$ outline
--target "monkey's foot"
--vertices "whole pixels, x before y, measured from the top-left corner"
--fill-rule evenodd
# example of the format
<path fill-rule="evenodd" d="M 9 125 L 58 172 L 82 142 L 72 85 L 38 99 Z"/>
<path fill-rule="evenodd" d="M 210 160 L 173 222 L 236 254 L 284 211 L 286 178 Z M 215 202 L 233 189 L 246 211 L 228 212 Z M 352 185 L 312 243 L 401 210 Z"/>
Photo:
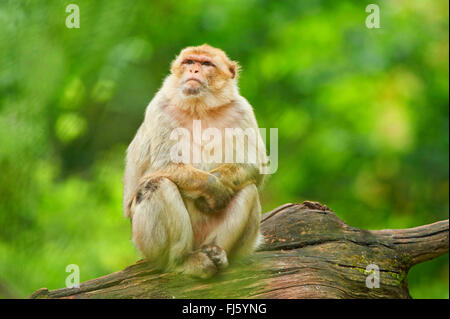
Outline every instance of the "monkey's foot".
<path fill-rule="evenodd" d="M 223 269 L 227 267 L 228 265 L 228 261 L 226 253 L 222 248 L 216 245 L 205 245 L 200 248 L 203 252 L 207 254 L 210 259 L 214 262 L 215 266 L 219 269 Z"/>
<path fill-rule="evenodd" d="M 220 269 L 222 269 L 228 266 L 228 261 L 226 253 L 223 249 L 216 245 L 203 245 L 200 249 L 193 252 L 189 256 L 182 265 L 180 265 L 177 269 L 178 272 L 195 277 L 206 279 L 212 277 Z"/>
<path fill-rule="evenodd" d="M 212 277 L 216 273 L 218 269 L 216 265 L 213 261 L 207 254 L 207 253 L 201 250 L 197 250 L 192 253 L 185 261 L 184 263 L 177 268 L 177 271 L 183 274 L 199 278 L 206 279 Z"/>

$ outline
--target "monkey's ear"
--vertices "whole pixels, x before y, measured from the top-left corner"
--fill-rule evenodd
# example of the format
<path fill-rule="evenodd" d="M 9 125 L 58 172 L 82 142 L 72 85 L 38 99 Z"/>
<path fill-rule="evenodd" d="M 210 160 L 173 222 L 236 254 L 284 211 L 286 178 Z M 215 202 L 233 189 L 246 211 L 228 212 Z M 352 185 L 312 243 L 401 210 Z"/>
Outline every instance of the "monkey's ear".
<path fill-rule="evenodd" d="M 231 77 L 232 79 L 237 78 L 240 70 L 240 67 L 237 62 L 232 61 L 229 66 L 229 70 L 232 76 Z"/>

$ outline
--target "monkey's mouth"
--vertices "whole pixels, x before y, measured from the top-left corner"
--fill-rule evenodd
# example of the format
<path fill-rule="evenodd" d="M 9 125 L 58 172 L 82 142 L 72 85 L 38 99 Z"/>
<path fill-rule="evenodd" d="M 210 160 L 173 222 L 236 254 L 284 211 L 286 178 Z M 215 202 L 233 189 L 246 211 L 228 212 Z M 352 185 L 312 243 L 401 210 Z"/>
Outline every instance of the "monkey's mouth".
<path fill-rule="evenodd" d="M 189 78 L 185 80 L 185 84 L 186 83 L 190 81 L 194 81 L 198 82 L 198 83 L 203 85 L 202 81 L 198 80 L 200 79 L 194 78 Z"/>

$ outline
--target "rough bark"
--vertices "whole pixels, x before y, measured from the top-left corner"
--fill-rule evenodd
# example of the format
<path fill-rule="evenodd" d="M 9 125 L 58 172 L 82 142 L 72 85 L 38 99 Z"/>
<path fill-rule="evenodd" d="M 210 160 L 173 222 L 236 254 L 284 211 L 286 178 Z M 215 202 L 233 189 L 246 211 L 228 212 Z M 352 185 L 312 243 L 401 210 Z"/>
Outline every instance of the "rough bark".
<path fill-rule="evenodd" d="M 410 298 L 407 282 L 408 271 L 414 265 L 439 256 L 447 252 L 449 247 L 449 220 L 441 221 L 432 224 L 409 229 L 367 231 L 348 226 L 325 206 L 314 202 L 305 202 L 301 204 L 287 204 L 263 215 L 261 227 L 266 241 L 261 249 L 251 257 L 234 263 L 226 270 L 209 280 L 198 280 L 171 273 L 159 273 L 150 268 L 143 260 L 120 271 L 82 283 L 80 288 L 66 288 L 49 291 L 45 287 L 32 294 L 30 298 Z M 368 288 L 365 281 L 370 274 L 365 268 L 373 263 L 379 268 L 380 280 L 379 288 Z"/>

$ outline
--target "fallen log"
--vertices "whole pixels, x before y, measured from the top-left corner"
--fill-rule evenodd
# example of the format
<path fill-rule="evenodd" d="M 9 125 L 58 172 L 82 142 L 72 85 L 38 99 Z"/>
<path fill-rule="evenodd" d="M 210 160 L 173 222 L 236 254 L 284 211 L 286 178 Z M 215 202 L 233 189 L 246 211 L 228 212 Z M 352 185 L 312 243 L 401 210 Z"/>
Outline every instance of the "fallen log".
<path fill-rule="evenodd" d="M 407 275 L 410 268 L 415 265 L 447 253 L 449 248 L 449 221 L 445 220 L 415 228 L 405 229 L 371 231 L 358 229 L 348 226 L 327 207 L 318 203 L 307 201 L 301 204 L 286 204 L 270 212 L 263 215 L 261 228 L 265 238 L 265 244 L 252 257 L 232 263 L 229 268 L 209 280 L 199 280 L 172 273 L 161 273 L 154 270 L 143 260 L 120 271 L 82 283 L 79 288 L 64 288 L 50 291 L 44 287 L 33 293 L 29 298 L 228 298 L 411 298 L 408 290 Z"/>

